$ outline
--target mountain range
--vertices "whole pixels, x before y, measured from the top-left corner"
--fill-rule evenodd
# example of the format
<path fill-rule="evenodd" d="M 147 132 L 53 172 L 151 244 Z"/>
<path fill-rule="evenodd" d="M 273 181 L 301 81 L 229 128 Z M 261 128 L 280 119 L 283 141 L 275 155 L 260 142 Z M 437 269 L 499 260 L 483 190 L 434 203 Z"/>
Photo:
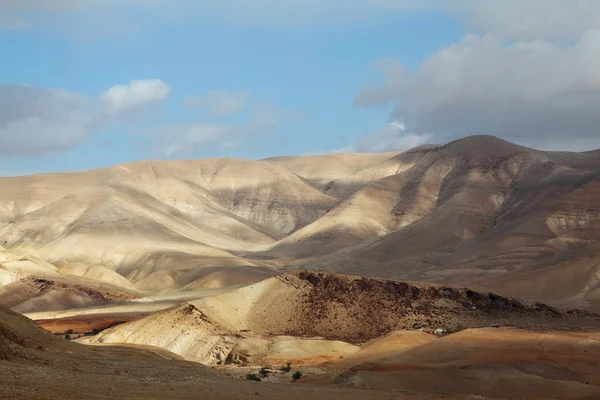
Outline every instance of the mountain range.
<path fill-rule="evenodd" d="M 332 154 L 317 156 L 279 157 L 254 161 L 228 158 L 187 161 L 145 161 L 88 171 L 0 178 L 0 303 L 22 312 L 60 309 L 136 298 L 167 291 L 193 291 L 251 284 L 279 274 L 305 268 L 365 276 L 465 286 L 560 307 L 600 312 L 600 150 L 577 153 L 539 151 L 489 136 L 472 136 L 442 145 L 427 145 L 401 152 L 368 154 Z"/>

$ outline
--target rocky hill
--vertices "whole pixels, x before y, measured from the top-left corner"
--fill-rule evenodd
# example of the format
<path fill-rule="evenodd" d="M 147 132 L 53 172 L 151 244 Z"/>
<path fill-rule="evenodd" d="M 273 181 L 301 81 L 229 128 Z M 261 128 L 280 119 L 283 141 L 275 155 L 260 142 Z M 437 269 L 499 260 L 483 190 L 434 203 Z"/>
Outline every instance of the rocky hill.
<path fill-rule="evenodd" d="M 489 326 L 494 323 L 532 329 L 559 329 L 580 330 L 600 328 L 600 316 L 578 311 L 564 312 L 543 304 L 525 304 L 517 300 L 488 293 L 481 293 L 462 288 L 342 275 L 316 271 L 303 270 L 277 276 L 252 285 L 210 296 L 150 315 L 141 319 L 111 328 L 89 340 L 93 343 L 124 343 L 159 346 L 191 360 L 208 364 L 245 363 L 252 359 L 268 358 L 271 350 L 284 338 L 294 338 L 303 340 L 324 339 L 332 345 L 338 342 L 360 344 L 398 330 L 415 330 L 422 327 L 428 333 L 440 328 L 451 331 L 468 328 Z"/>

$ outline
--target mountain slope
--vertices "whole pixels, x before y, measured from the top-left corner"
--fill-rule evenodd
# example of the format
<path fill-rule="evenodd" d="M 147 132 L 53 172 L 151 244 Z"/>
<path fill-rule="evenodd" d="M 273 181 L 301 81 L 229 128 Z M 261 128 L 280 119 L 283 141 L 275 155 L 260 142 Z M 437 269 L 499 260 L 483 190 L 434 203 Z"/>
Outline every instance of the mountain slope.
<path fill-rule="evenodd" d="M 281 157 L 257 161 L 222 159 L 187 161 L 138 162 L 99 170 L 0 179 L 0 244 L 11 252 L 21 252 L 53 266 L 59 274 L 96 279 L 118 286 L 149 292 L 253 283 L 282 271 L 307 267 L 371 276 L 473 286 L 531 300 L 538 300 L 559 306 L 600 310 L 597 242 L 600 237 L 600 153 L 541 152 L 487 136 L 472 136 L 443 145 L 424 146 L 398 153 Z M 0 282 L 7 284 L 16 279 L 15 266 L 0 268 Z M 41 267 L 26 276 L 45 273 Z M 541 278 L 545 285 L 535 285 Z"/>

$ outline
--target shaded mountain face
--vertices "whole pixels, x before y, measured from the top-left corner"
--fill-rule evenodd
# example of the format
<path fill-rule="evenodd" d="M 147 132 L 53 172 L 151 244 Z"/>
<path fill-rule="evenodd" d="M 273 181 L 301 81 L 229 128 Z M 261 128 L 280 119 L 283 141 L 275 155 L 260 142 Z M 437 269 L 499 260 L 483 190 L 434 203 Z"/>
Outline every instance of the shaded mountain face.
<path fill-rule="evenodd" d="M 600 311 L 600 152 L 542 152 L 486 136 L 474 136 L 443 145 L 425 146 L 398 153 L 282 157 L 258 161 L 227 159 L 187 161 L 141 162 L 92 171 L 0 179 L 0 283 L 8 284 L 24 278 L 61 274 L 143 292 L 249 284 L 284 271 L 307 267 L 353 274 L 463 285 L 527 300 L 543 301 L 556 306 Z M 14 264 L 29 259 L 36 265 Z"/>
<path fill-rule="evenodd" d="M 64 343 L 29 319 L 17 313 L 0 306 L 0 361 L 5 360 L 11 360 L 19 358 L 26 358 L 34 351 L 53 349 L 60 349 L 65 347 Z"/>

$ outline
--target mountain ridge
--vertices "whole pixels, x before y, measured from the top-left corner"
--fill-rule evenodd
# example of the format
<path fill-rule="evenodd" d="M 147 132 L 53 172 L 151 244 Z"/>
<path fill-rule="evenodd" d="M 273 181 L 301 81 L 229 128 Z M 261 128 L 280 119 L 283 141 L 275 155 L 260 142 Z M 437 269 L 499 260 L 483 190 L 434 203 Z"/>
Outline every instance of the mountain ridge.
<path fill-rule="evenodd" d="M 149 293 L 193 287 L 202 288 L 208 281 L 193 278 L 217 267 L 223 273 L 211 285 L 229 282 L 228 271 L 236 271 L 235 283 L 244 284 L 286 270 L 316 267 L 330 271 L 378 277 L 464 285 L 492 291 L 498 286 L 500 294 L 545 302 L 556 306 L 600 310 L 600 284 L 595 277 L 600 271 L 600 255 L 595 244 L 600 238 L 600 208 L 596 200 L 600 194 L 600 152 L 549 152 L 527 148 L 488 135 L 463 138 L 443 145 L 427 145 L 401 152 L 277 157 L 254 161 L 231 158 L 198 160 L 141 161 L 88 171 L 1 178 L 0 209 L 0 253 L 22 252 L 41 259 L 67 274 L 93 266 L 125 285 Z M 37 268 L 12 272 L 0 259 L 0 272 L 19 278 L 40 275 Z M 545 278 L 548 290 L 536 288 L 534 281 Z M 257 273 L 243 274 L 248 267 Z"/>

